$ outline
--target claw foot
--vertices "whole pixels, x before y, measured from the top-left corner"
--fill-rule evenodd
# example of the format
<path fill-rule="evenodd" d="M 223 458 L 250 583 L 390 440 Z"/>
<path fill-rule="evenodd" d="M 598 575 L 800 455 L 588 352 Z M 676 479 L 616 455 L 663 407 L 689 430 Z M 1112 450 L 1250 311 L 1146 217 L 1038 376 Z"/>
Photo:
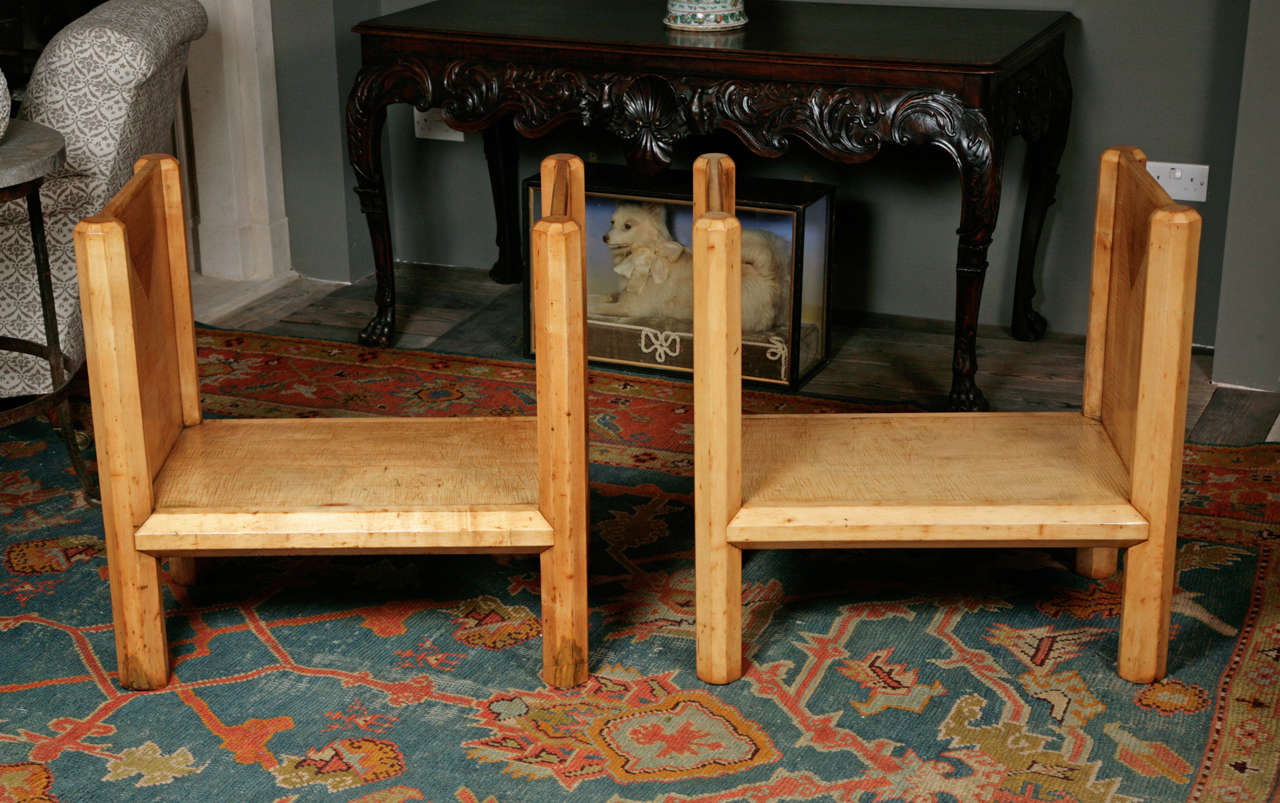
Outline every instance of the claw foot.
<path fill-rule="evenodd" d="M 358 336 L 358 340 L 361 345 L 368 347 L 389 347 L 395 331 L 395 315 L 394 308 L 378 309 L 378 311 Z"/>
<path fill-rule="evenodd" d="M 979 411 L 985 411 L 989 409 L 988 403 L 983 393 L 976 385 L 972 377 L 955 377 L 949 396 L 949 404 L 952 411 L 970 412 Z"/>
<path fill-rule="evenodd" d="M 1038 341 L 1043 337 L 1047 329 L 1047 320 L 1035 310 L 1028 307 L 1022 311 L 1015 309 L 1012 322 L 1012 336 L 1016 339 L 1022 341 Z"/>

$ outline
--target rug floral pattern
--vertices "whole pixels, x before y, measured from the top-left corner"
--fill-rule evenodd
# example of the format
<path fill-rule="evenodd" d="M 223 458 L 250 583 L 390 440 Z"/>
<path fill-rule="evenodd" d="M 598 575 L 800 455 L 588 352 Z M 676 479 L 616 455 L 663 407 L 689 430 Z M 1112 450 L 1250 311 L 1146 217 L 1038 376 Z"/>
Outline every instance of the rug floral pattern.
<path fill-rule="evenodd" d="M 174 679 L 166 689 L 140 694 L 117 686 L 99 511 L 86 505 L 52 430 L 36 421 L 0 431 L 0 666 L 0 801 L 164 800 L 374 801 L 855 801 L 861 802 L 1273 801 L 1280 762 L 1280 447 L 1187 447 L 1169 678 L 1148 686 L 1130 684 L 1115 676 L 1120 579 L 1089 581 L 1067 571 L 1068 553 L 1041 550 L 760 552 L 743 561 L 747 674 L 727 687 L 703 685 L 694 675 L 690 391 L 687 383 L 593 371 L 589 391 L 592 461 L 591 680 L 563 692 L 541 685 L 537 560 L 511 557 L 273 558 L 205 560 L 196 587 L 166 583 Z M 209 415 L 506 415 L 530 412 L 535 397 L 531 365 L 203 330 L 199 340 L 204 407 Z M 748 392 L 744 401 L 752 412 L 868 409 L 845 402 Z"/>

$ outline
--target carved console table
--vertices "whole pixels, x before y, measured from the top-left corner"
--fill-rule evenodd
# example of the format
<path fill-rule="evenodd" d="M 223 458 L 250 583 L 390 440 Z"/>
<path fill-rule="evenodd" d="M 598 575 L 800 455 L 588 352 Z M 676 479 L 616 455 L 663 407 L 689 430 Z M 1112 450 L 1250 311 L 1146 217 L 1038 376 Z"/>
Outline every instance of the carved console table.
<path fill-rule="evenodd" d="M 956 282 L 956 320 L 951 403 L 955 409 L 982 409 L 986 401 L 975 383 L 975 333 L 988 248 L 998 213 L 1004 145 L 1016 134 L 1027 138 L 1029 187 L 1018 258 L 1013 331 L 1021 339 L 1037 339 L 1046 323 L 1031 307 L 1033 266 L 1046 211 L 1052 202 L 1069 120 L 1072 91 L 1062 51 L 1070 14 L 1053 12 L 850 5 L 751 0 L 749 25 L 741 34 L 690 34 L 665 31 L 660 0 L 607 3 L 585 0 L 537 3 L 526 0 L 439 0 L 430 4 L 359 24 L 364 64 L 347 101 L 348 152 L 374 245 L 377 314 L 360 336 L 366 345 L 388 345 L 394 333 L 394 274 L 380 140 L 389 103 L 440 106 L 447 122 L 458 130 L 483 133 L 498 221 L 499 260 L 491 273 L 498 281 L 517 281 L 521 275 L 516 132 L 532 139 L 570 121 L 606 128 L 625 143 L 632 168 L 652 174 L 669 165 L 676 144 L 690 135 L 729 130 L 755 154 L 778 158 L 797 140 L 834 162 L 859 163 L 874 157 L 883 145 L 939 147 L 953 157 L 962 183 Z"/>

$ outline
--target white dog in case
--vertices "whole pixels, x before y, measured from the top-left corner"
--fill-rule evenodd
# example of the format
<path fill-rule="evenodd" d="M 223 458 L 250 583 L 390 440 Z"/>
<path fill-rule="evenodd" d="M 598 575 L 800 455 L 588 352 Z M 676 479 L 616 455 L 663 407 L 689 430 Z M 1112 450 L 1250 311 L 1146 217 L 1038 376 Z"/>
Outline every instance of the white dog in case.
<path fill-rule="evenodd" d="M 626 280 L 620 292 L 604 296 L 593 296 L 587 305 L 590 315 L 692 321 L 693 305 L 692 260 L 690 250 L 671 236 L 666 220 L 666 208 L 660 204 L 619 203 L 612 217 L 610 230 L 603 237 L 614 263 L 614 271 Z M 786 320 L 785 282 L 789 265 L 789 250 L 783 238 L 761 229 L 742 229 L 742 325 L 745 332 L 767 331 Z"/>

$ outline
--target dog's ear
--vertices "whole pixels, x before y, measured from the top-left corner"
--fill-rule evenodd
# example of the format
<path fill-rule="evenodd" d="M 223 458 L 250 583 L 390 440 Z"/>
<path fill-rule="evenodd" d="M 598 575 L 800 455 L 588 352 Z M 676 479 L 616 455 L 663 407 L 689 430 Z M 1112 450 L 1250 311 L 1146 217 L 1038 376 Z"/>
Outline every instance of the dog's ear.
<path fill-rule="evenodd" d="M 662 204 L 654 202 L 650 202 L 643 205 L 644 211 L 655 221 L 665 227 L 666 219 L 666 206 Z"/>
<path fill-rule="evenodd" d="M 658 245 L 658 254 L 665 262 L 675 262 L 683 256 L 684 248 L 680 243 L 674 240 L 667 240 Z"/>
<path fill-rule="evenodd" d="M 670 277 L 672 260 L 667 259 L 663 254 L 655 254 L 650 263 L 650 275 L 656 283 L 664 283 Z M 679 247 L 676 242 L 671 244 Z"/>

